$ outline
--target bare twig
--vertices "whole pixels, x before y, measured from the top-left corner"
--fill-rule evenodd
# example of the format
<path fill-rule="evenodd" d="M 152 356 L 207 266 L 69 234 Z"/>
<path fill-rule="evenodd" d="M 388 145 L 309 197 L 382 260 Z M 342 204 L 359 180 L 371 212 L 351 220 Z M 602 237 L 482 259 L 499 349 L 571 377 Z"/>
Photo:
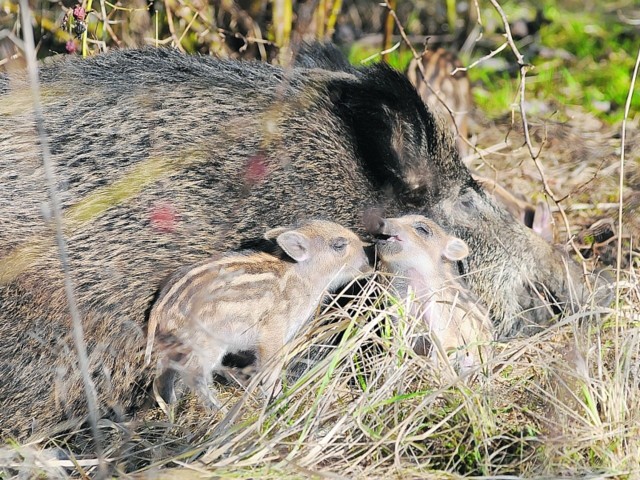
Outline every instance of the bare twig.
<path fill-rule="evenodd" d="M 115 33 L 110 25 L 109 18 L 106 12 L 105 4 L 105 0 L 100 0 L 101 12 L 104 29 L 108 32 L 110 36 L 113 40 L 118 46 L 118 47 L 122 48 L 122 43 L 118 36 Z"/>
<path fill-rule="evenodd" d="M 479 27 L 480 31 L 476 40 L 474 41 L 478 41 L 482 38 L 483 34 L 484 26 L 482 22 L 481 10 L 480 9 L 479 5 L 478 0 L 474 0 L 473 3 L 475 8 L 476 14 L 476 19 L 477 27 Z"/>
<path fill-rule="evenodd" d="M 253 36 L 247 35 L 243 35 L 238 32 L 234 32 L 217 26 L 214 20 L 208 17 L 203 11 L 195 9 L 192 4 L 187 5 L 207 28 L 212 31 L 216 31 L 218 35 L 222 38 L 226 36 L 236 38 L 243 41 L 244 45 L 239 49 L 242 51 L 247 48 L 249 44 L 255 44 L 259 51 L 262 60 L 267 62 L 268 58 L 265 46 L 277 48 L 277 45 L 273 42 L 263 38 L 262 32 L 258 23 L 253 20 L 245 11 L 232 4 L 225 7 L 235 16 L 244 23 L 245 27 L 248 32 L 253 32 Z"/>
<path fill-rule="evenodd" d="M 78 361 L 87 400 L 89 415 L 89 419 L 96 446 L 96 453 L 99 460 L 101 473 L 105 473 L 105 466 L 98 426 L 98 410 L 97 397 L 94 384 L 89 374 L 89 362 L 84 340 L 83 328 L 71 278 L 68 254 L 63 232 L 62 208 L 57 193 L 55 175 L 47 136 L 44 123 L 44 114 L 41 101 L 35 46 L 31 20 L 31 14 L 27 0 L 20 0 L 20 8 L 25 48 L 24 54 L 26 59 L 33 101 L 35 122 L 41 148 L 44 171 L 50 198 L 52 214 L 54 221 L 60 260 L 64 276 L 64 285 L 73 327 L 73 336 L 78 355 Z"/>
<path fill-rule="evenodd" d="M 385 0 L 381 5 L 387 9 L 389 16 L 393 18 L 397 28 L 404 43 L 411 51 L 419 70 L 421 78 L 429 90 L 443 107 L 451 118 L 457 137 L 461 138 L 479 157 L 484 160 L 483 153 L 465 137 L 461 135 L 456 121 L 454 112 L 449 107 L 446 103 L 444 98 L 436 91 L 427 79 L 425 75 L 424 66 L 420 60 L 421 56 L 416 50 L 410 40 L 389 1 Z M 474 66 L 493 56 L 498 52 L 492 53 L 475 62 Z M 501 51 L 507 47 L 501 47 Z M 451 76 L 455 73 L 451 71 Z"/>
<path fill-rule="evenodd" d="M 524 132 L 526 144 L 529 150 L 530 154 L 536 165 L 541 175 L 546 190 L 553 196 L 547 182 L 542 170 L 542 166 L 537 161 L 543 146 L 542 144 L 537 153 L 534 153 L 534 148 L 531 141 L 527 119 L 526 115 L 525 102 L 526 75 L 532 66 L 524 62 L 524 58 L 517 47 L 513 38 L 508 20 L 504 11 L 496 0 L 489 0 L 502 19 L 506 40 L 520 68 L 520 110 Z"/>
<path fill-rule="evenodd" d="M 0 32 L 0 41 L 4 38 L 8 38 L 12 43 L 20 49 L 24 51 L 25 49 L 24 42 L 12 32 L 8 31 L 4 31 Z M 19 57 L 17 55 L 12 55 L 11 59 Z"/>
<path fill-rule="evenodd" d="M 85 29 L 82 35 L 82 56 L 85 57 L 88 55 L 87 47 L 88 29 L 89 28 Z M 88 15 L 92 8 L 92 0 L 88 0 L 86 8 L 87 16 L 87 23 L 88 21 Z"/>
<path fill-rule="evenodd" d="M 395 11 L 387 0 L 386 0 L 382 5 L 386 7 L 388 14 L 394 21 L 405 44 L 411 51 L 414 59 L 415 59 L 419 69 L 422 80 L 446 110 L 451 117 L 457 135 L 460 136 L 454 113 L 449 107 L 439 93 L 432 86 L 425 76 L 424 67 L 421 62 L 417 61 L 422 57 L 416 50 L 410 41 L 402 25 L 397 16 Z M 475 147 L 471 145 L 473 149 Z"/>
<path fill-rule="evenodd" d="M 173 17 L 171 9 L 170 0 L 164 0 L 165 9 L 167 16 L 167 22 L 170 33 L 173 40 L 174 46 L 182 52 L 185 53 L 185 51 L 180 42 L 180 40 L 177 36 L 174 25 L 173 21 Z"/>
<path fill-rule="evenodd" d="M 453 75 L 460 71 L 466 72 L 471 69 L 475 67 L 488 59 L 493 57 L 504 50 L 508 45 L 506 42 L 496 49 L 492 51 L 488 54 L 470 64 L 469 66 L 465 67 L 457 67 L 449 74 Z"/>
<path fill-rule="evenodd" d="M 401 43 L 399 42 L 391 46 L 388 50 L 384 50 L 380 52 L 377 52 L 361 60 L 361 64 L 366 64 L 371 61 L 380 56 L 384 57 L 387 54 L 392 52 L 396 50 L 400 47 Z"/>
<path fill-rule="evenodd" d="M 188 24 L 184 30 L 178 41 L 179 41 L 180 45 L 185 36 L 189 31 L 193 24 L 199 16 L 199 12 L 196 11 L 193 16 L 193 17 Z"/>
<path fill-rule="evenodd" d="M 383 32 L 382 59 L 383 62 L 388 63 L 388 54 L 391 48 L 393 32 L 395 23 L 393 18 L 390 13 L 391 11 L 395 11 L 397 4 L 397 0 L 388 0 L 387 2 L 388 8 L 385 13 L 384 28 Z"/>

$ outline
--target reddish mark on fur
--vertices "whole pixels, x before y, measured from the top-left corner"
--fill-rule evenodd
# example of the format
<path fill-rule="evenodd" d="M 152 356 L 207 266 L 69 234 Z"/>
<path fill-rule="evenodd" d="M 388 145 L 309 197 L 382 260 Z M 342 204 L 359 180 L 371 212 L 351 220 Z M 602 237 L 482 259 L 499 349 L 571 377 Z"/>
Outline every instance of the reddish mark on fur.
<path fill-rule="evenodd" d="M 174 207 L 168 204 L 160 204 L 153 207 L 150 213 L 150 220 L 152 229 L 162 233 L 171 233 L 175 231 L 178 220 L 178 216 Z"/>
<path fill-rule="evenodd" d="M 77 48 L 76 44 L 74 40 L 68 40 L 65 45 L 66 51 L 71 54 L 76 52 Z"/>
<path fill-rule="evenodd" d="M 244 179 L 246 184 L 253 185 L 258 183 L 265 179 L 268 173 L 267 157 L 262 153 L 258 153 L 247 160 L 247 166 L 246 164 Z"/>

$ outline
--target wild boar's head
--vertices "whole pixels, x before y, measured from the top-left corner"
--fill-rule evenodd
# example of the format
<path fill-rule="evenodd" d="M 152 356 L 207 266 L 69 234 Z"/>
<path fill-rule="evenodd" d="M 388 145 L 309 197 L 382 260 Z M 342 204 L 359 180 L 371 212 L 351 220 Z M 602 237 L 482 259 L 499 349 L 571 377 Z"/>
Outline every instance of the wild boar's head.
<path fill-rule="evenodd" d="M 387 214 L 419 213 L 431 217 L 450 233 L 465 240 L 470 248 L 470 256 L 459 264 L 460 273 L 467 276 L 471 287 L 490 307 L 499 336 L 511 336 L 518 332 L 531 331 L 558 313 L 576 310 L 589 299 L 593 278 L 589 279 L 576 263 L 513 218 L 506 210 L 491 199 L 477 183 L 461 160 L 452 134 L 443 119 L 429 111 L 405 77 L 385 66 L 379 65 L 360 70 L 357 81 L 342 78 L 329 83 L 329 89 L 336 113 L 341 117 L 371 180 L 393 200 L 381 206 Z M 604 290 L 608 282 L 600 277 L 595 286 Z M 606 292 L 595 298 L 601 303 L 607 303 L 607 297 Z M 330 68 L 325 57 L 323 68 Z"/>

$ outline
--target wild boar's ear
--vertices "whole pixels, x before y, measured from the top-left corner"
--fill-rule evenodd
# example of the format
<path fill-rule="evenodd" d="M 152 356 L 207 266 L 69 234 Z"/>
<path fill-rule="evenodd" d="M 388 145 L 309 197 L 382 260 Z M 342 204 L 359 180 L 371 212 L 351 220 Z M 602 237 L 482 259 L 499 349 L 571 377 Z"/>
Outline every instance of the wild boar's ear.
<path fill-rule="evenodd" d="M 279 235 L 285 232 L 290 229 L 286 227 L 278 227 L 271 229 L 266 232 L 265 233 L 263 237 L 266 240 L 272 241 L 276 240 Z"/>
<path fill-rule="evenodd" d="M 335 112 L 344 122 L 346 139 L 351 141 L 364 171 L 375 184 L 382 188 L 391 187 L 396 194 L 406 191 L 407 187 L 404 181 L 403 166 L 403 159 L 399 157 L 397 136 L 399 131 L 397 109 L 402 107 L 396 103 L 392 79 L 384 79 L 390 76 L 394 78 L 399 75 L 389 69 L 363 70 L 359 77 L 355 79 L 338 78 L 328 83 L 327 90 Z"/>
<path fill-rule="evenodd" d="M 345 140 L 353 145 L 356 154 L 365 174 L 369 177 L 371 181 L 382 189 L 390 187 L 396 192 L 406 190 L 402 181 L 402 174 L 399 170 L 399 163 L 391 146 L 391 129 L 387 117 L 388 113 L 375 90 L 370 90 L 358 80 L 337 79 L 328 83 L 329 97 L 333 105 L 333 109 L 343 122 L 345 127 Z"/>
<path fill-rule="evenodd" d="M 287 255 L 297 262 L 302 262 L 310 258 L 310 243 L 308 237 L 301 233 L 296 231 L 289 230 L 282 233 L 277 237 L 277 243 Z"/>
<path fill-rule="evenodd" d="M 352 73 L 357 74 L 357 70 L 350 64 L 344 54 L 333 43 L 325 43 L 316 42 L 312 43 L 303 43 L 300 49 L 294 56 L 294 64 L 296 67 L 309 68 L 318 68 L 331 71 Z"/>
<path fill-rule="evenodd" d="M 554 238 L 553 231 L 553 220 L 551 211 L 547 203 L 540 200 L 537 204 L 533 218 L 532 229 L 536 233 L 546 241 L 552 243 Z"/>
<path fill-rule="evenodd" d="M 458 261 L 463 259 L 467 257 L 469 253 L 468 245 L 462 240 L 458 238 L 454 237 L 449 237 L 448 241 L 442 254 L 446 258 L 451 261 Z"/>

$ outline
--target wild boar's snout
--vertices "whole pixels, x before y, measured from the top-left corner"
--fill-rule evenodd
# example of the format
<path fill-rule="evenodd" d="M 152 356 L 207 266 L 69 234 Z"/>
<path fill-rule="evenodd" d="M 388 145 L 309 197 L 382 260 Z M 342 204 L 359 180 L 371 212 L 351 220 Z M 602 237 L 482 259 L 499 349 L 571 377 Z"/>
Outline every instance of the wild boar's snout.
<path fill-rule="evenodd" d="M 499 337 L 509 337 L 521 333 L 532 333 L 551 320 L 555 314 L 578 311 L 592 296 L 587 284 L 593 277 L 589 274 L 585 275 L 582 268 L 564 253 L 544 240 L 530 229 L 518 222 L 504 209 L 490 199 L 470 178 L 467 185 L 462 187 L 456 196 L 446 199 L 429 212 L 450 233 L 466 241 L 469 246 L 470 254 L 464 262 L 466 277 L 471 287 L 489 306 Z M 595 296 L 595 301 L 601 305 L 606 303 L 606 295 Z M 606 291 L 606 278 L 598 282 L 598 287 Z"/>

